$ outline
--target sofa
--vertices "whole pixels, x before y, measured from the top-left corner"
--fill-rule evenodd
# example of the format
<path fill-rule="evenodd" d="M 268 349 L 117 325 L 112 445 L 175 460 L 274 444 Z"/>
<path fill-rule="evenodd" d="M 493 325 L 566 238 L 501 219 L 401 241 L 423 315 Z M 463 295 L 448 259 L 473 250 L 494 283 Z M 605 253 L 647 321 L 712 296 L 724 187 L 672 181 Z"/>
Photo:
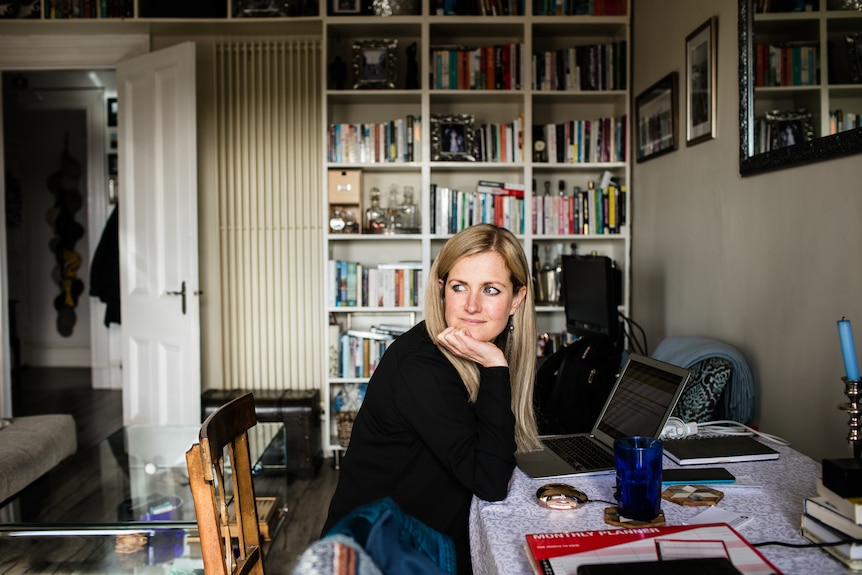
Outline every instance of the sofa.
<path fill-rule="evenodd" d="M 13 418 L 0 422 L 0 504 L 13 496 L 77 451 L 77 441 L 74 417 L 67 414 L 49 414 Z"/>

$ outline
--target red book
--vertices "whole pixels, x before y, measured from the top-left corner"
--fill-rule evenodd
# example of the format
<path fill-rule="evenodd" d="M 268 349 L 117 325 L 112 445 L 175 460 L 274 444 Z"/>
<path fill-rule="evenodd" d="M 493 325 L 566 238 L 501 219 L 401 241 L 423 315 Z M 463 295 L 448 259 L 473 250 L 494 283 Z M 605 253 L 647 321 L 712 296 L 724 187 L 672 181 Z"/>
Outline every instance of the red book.
<path fill-rule="evenodd" d="M 742 574 L 769 573 L 781 573 L 755 548 L 728 524 L 689 525 L 530 534 L 526 535 L 528 557 L 537 573 L 547 575 L 575 573 L 579 565 L 603 563 L 619 563 L 639 561 L 657 561 L 661 559 L 726 556 Z"/>

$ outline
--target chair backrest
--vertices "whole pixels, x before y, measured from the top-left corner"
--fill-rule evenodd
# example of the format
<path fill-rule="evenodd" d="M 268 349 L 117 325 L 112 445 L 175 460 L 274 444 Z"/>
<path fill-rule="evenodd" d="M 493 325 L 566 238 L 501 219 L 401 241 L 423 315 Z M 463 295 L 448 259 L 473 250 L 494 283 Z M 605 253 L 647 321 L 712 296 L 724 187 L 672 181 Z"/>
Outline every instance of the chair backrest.
<path fill-rule="evenodd" d="M 256 425 L 253 394 L 248 393 L 223 405 L 206 418 L 200 429 L 199 441 L 187 451 L 186 457 L 206 575 L 242 575 L 249 574 L 264 575 L 263 560 L 253 483 L 247 430 Z M 229 463 L 226 467 L 226 456 Z"/>

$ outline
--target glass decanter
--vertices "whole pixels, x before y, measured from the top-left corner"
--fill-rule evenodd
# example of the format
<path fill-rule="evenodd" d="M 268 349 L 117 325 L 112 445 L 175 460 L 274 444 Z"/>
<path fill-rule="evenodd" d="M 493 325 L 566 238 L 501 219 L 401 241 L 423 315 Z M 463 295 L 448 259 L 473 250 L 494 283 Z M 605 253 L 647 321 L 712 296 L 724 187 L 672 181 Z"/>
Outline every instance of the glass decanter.
<path fill-rule="evenodd" d="M 383 209 L 380 204 L 380 189 L 374 186 L 370 191 L 371 204 L 365 213 L 365 228 L 367 233 L 381 233 L 385 230 L 386 216 Z"/>
<path fill-rule="evenodd" d="M 414 190 L 413 186 L 404 186 L 403 198 L 403 202 L 400 206 L 401 229 L 402 233 L 420 233 L 421 221 L 419 208 L 414 199 Z"/>

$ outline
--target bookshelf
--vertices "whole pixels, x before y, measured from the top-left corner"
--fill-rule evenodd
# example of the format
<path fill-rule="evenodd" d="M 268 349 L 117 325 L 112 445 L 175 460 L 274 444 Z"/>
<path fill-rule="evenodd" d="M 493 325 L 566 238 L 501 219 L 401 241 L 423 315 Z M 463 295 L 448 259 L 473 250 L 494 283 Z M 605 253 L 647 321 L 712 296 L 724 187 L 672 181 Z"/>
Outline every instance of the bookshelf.
<path fill-rule="evenodd" d="M 754 104 L 754 153 L 766 152 L 796 142 L 800 132 L 806 132 L 806 139 L 820 138 L 862 126 L 862 15 L 859 10 L 843 9 L 843 4 L 825 0 L 813 0 L 805 11 L 765 11 L 760 2 L 754 4 L 752 33 Z"/>
<path fill-rule="evenodd" d="M 367 381 L 367 351 L 360 369 L 353 360 L 345 361 L 345 349 L 355 356 L 364 343 L 349 342 L 348 331 L 377 331 L 380 326 L 411 326 L 422 318 L 421 291 L 435 255 L 454 231 L 484 220 L 505 225 L 520 238 L 528 257 L 537 252 L 542 264 L 551 264 L 558 253 L 596 254 L 610 256 L 623 271 L 623 314 L 629 310 L 631 169 L 629 149 L 629 15 L 614 2 L 570 3 L 560 6 L 572 14 L 547 14 L 543 3 L 485 4 L 487 12 L 494 5 L 498 15 L 456 14 L 427 0 L 416 14 L 397 14 L 384 18 L 348 14 L 323 18 L 325 104 L 322 130 L 327 134 L 323 171 L 328 192 L 323 199 L 328 219 L 325 242 L 329 303 L 321 319 L 331 324 L 327 348 L 330 376 L 324 384 L 324 450 L 340 452 L 336 405 Z M 415 274 L 417 299 L 393 305 L 343 305 L 336 294 L 346 287 L 339 270 L 348 263 L 364 271 L 408 265 Z M 375 189 L 386 215 L 392 186 L 400 203 L 405 186 L 412 188 L 420 216 L 418 229 L 389 228 L 375 234 L 361 222 Z M 539 331 L 549 339 L 548 352 L 565 337 L 562 305 L 544 301 L 537 306 Z M 345 205 L 332 202 L 340 192 L 337 183 L 351 170 L 360 170 L 358 195 Z M 390 68 L 375 74 L 365 70 L 367 50 L 381 51 Z M 577 219 L 589 211 L 607 216 L 586 226 Z M 342 232 L 347 205 L 350 209 L 352 234 Z M 604 13 L 579 14 L 590 6 Z M 564 74 L 575 67 L 580 74 Z"/>

